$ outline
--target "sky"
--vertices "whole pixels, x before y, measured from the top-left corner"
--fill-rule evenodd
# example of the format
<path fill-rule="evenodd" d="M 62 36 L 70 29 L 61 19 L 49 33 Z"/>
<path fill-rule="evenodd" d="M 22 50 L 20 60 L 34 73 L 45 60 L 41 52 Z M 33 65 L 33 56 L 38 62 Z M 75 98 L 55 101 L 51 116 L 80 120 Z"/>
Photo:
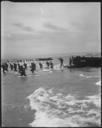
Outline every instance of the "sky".
<path fill-rule="evenodd" d="M 77 2 L 57 2 L 51 3 L 43 2 L 35 3 L 37 2 L 29 3 L 17 3 L 5 1 L 1 2 L 1 56 L 2 58 L 9 57 L 25 57 L 47 55 L 68 54 L 72 53 L 81 52 L 100 52 L 101 50 L 100 21 L 101 23 L 100 16 L 100 3 L 98 2 L 82 2 L 84 3 Z"/>

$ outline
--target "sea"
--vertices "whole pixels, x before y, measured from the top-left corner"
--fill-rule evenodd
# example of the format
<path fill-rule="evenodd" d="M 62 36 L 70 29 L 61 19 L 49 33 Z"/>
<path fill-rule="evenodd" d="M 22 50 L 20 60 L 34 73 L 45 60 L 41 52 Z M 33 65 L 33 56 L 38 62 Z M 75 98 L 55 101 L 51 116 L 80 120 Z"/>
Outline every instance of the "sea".
<path fill-rule="evenodd" d="M 59 65 L 56 61 L 56 63 L 53 71 L 45 70 L 38 70 L 33 74 L 29 71 L 26 73 L 29 74 L 25 77 L 21 77 L 16 73 L 12 71 L 10 71 L 5 74 L 1 73 L 1 98 L 2 108 L 1 106 L 2 114 L 2 126 L 7 127 L 101 127 L 101 68 L 91 68 L 91 67 L 68 69 L 60 70 Z M 65 64 L 67 64 L 67 60 L 66 59 Z"/>

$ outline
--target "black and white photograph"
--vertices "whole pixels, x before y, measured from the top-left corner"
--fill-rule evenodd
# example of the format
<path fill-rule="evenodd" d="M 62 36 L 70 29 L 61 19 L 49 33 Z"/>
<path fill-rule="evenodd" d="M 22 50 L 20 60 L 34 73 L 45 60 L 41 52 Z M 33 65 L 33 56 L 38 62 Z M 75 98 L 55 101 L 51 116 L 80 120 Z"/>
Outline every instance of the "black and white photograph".
<path fill-rule="evenodd" d="M 102 64 L 101 51 L 101 2 L 22 2 L 2 1 L 1 4 L 1 69 L 1 118 L 1 123 L 2 127 L 101 127 L 101 68 Z"/>

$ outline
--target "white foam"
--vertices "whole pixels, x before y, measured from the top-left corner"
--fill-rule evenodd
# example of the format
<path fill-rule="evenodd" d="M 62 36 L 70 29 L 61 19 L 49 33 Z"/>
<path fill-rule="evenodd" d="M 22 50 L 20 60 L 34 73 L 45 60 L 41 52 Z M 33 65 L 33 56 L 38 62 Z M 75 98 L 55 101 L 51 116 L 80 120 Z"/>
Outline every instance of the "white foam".
<path fill-rule="evenodd" d="M 84 74 L 80 74 L 81 77 L 84 77 Z"/>
<path fill-rule="evenodd" d="M 101 81 L 100 79 L 97 83 L 96 81 L 96 85 L 101 86 Z"/>
<path fill-rule="evenodd" d="M 75 96 L 70 95 L 70 94 L 66 96 L 61 93 L 55 94 L 53 93 L 53 89 L 48 89 L 40 88 L 36 90 L 31 94 L 31 95 L 27 97 L 30 101 L 30 105 L 31 109 L 36 110 L 35 117 L 34 116 L 34 120 L 31 124 L 30 122 L 30 126 L 35 127 L 72 127 L 79 127 L 83 126 L 88 125 L 87 122 L 91 122 L 90 123 L 94 122 L 98 125 L 100 125 L 100 102 L 100 97 L 99 95 L 93 96 L 87 96 L 86 99 L 82 100 L 79 100 L 74 97 Z M 96 108 L 90 108 L 90 104 L 93 103 L 95 107 Z"/>
<path fill-rule="evenodd" d="M 88 102 L 92 102 L 94 104 L 98 107 L 101 107 L 101 95 L 95 95 L 93 96 L 87 96 L 88 98 Z"/>
<path fill-rule="evenodd" d="M 80 74 L 81 77 L 90 78 L 98 78 L 100 76 L 89 76 L 82 74 Z"/>
<path fill-rule="evenodd" d="M 49 72 L 51 70 L 49 69 L 44 69 L 41 71 Z"/>

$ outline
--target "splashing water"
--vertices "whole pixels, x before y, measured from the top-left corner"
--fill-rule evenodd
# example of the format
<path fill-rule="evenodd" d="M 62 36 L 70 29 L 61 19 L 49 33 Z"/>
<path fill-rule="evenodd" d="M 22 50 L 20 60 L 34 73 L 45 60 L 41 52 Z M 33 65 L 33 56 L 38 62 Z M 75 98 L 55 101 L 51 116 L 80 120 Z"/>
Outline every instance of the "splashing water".
<path fill-rule="evenodd" d="M 101 122 L 101 106 L 100 95 L 88 96 L 83 100 L 80 100 L 71 95 L 64 95 L 61 93 L 54 94 L 53 91 L 53 89 L 48 89 L 40 88 L 36 90 L 29 96 L 27 98 L 30 102 L 30 106 L 32 110 L 36 110 L 36 111 L 33 123 L 28 124 L 33 127 L 77 127 L 86 126 L 84 127 L 93 126 L 100 126 Z"/>

